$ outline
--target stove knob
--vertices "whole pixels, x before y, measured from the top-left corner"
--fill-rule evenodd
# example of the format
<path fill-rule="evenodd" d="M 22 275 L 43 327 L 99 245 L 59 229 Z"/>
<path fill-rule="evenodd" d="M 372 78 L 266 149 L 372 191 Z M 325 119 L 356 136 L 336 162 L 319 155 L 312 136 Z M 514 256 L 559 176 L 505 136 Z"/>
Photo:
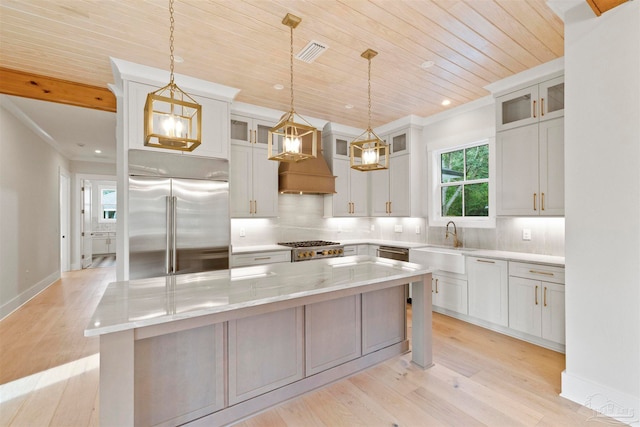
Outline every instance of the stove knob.
<path fill-rule="evenodd" d="M 328 254 L 328 250 L 323 250 L 322 253 L 322 255 L 327 255 Z"/>
<path fill-rule="evenodd" d="M 309 255 L 312 259 L 314 257 L 316 253 L 312 251 L 312 252 L 309 253 Z"/>
<path fill-rule="evenodd" d="M 343 249 L 338 249 L 338 254 L 342 254 L 343 253 Z"/>
<path fill-rule="evenodd" d="M 335 250 L 331 249 L 333 250 L 329 250 L 329 254 L 332 255 L 335 253 Z"/>

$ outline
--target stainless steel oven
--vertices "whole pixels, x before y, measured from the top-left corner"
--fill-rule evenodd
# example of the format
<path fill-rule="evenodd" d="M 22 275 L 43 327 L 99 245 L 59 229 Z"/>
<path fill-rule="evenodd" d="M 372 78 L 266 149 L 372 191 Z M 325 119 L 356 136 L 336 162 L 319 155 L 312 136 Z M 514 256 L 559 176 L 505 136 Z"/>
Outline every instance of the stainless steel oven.
<path fill-rule="evenodd" d="M 409 249 L 397 247 L 387 246 L 380 246 L 376 253 L 378 257 L 396 260 L 408 262 L 409 260 Z"/>

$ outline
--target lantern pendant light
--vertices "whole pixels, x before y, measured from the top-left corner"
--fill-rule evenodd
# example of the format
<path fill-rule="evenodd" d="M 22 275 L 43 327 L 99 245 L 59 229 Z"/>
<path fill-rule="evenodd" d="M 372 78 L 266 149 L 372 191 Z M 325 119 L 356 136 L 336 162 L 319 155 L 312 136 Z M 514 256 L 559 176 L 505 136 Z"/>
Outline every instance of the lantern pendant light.
<path fill-rule="evenodd" d="M 368 126 L 365 132 L 364 132 L 350 143 L 350 162 L 351 168 L 361 171 L 371 171 L 388 169 L 388 147 L 373 131 L 371 127 L 371 59 L 377 55 L 377 52 L 371 49 L 367 49 L 361 56 L 368 60 Z"/>
<path fill-rule="evenodd" d="M 185 151 L 192 151 L 201 144 L 201 129 L 202 115 L 201 106 L 191 97 L 177 86 L 174 81 L 174 34 L 173 0 L 169 0 L 170 24 L 170 81 L 168 85 L 147 95 L 144 112 L 144 146 Z"/>
<path fill-rule="evenodd" d="M 301 18 L 288 13 L 281 23 L 290 27 L 290 76 L 291 98 L 291 107 L 290 111 L 284 114 L 279 121 L 273 128 L 269 129 L 268 138 L 268 156 L 269 160 L 285 162 L 297 162 L 317 157 L 317 130 L 307 121 L 296 113 L 294 109 L 293 64 L 293 30 L 301 22 Z"/>

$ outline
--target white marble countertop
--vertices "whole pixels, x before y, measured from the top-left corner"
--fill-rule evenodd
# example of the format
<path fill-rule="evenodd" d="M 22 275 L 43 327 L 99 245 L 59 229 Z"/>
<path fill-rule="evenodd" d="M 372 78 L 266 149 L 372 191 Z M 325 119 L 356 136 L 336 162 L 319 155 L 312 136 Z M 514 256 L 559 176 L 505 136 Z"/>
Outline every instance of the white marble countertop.
<path fill-rule="evenodd" d="M 561 256 L 544 255 L 540 254 L 483 249 L 467 248 L 459 248 L 463 255 L 485 257 L 489 258 L 552 265 L 564 267 L 565 263 L 565 258 Z M 368 244 L 394 246 L 411 249 L 415 249 L 433 247 L 447 247 L 421 242 L 415 242 L 395 241 L 375 239 L 353 239 L 349 240 L 341 240 L 339 244 L 348 245 Z M 250 246 L 233 247 L 233 254 L 252 253 L 280 250 L 286 251 L 291 249 L 291 248 L 275 244 L 270 245 Z"/>
<path fill-rule="evenodd" d="M 431 271 L 421 265 L 366 256 L 352 256 L 294 263 L 284 263 L 238 268 L 226 270 L 111 283 L 107 288 L 85 332 L 85 336 L 93 336 L 171 322 L 190 318 L 326 293 L 423 275 Z"/>

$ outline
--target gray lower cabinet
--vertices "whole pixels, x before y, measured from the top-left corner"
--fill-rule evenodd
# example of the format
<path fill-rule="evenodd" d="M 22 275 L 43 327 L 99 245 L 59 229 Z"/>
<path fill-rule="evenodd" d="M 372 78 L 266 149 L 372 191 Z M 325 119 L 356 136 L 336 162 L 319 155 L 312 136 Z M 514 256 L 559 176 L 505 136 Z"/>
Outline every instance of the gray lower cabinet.
<path fill-rule="evenodd" d="M 354 359 L 360 357 L 362 353 L 361 338 L 361 323 L 360 294 L 352 296 L 326 301 L 305 306 L 306 366 L 306 376 L 312 375 Z"/>
<path fill-rule="evenodd" d="M 134 372 L 134 385 L 135 425 L 181 424 L 186 421 L 224 408 L 224 340 L 222 323 L 143 339 L 135 341 Z"/>
<path fill-rule="evenodd" d="M 289 309 L 228 321 L 229 367 L 229 405 L 235 404 L 301 379 L 304 377 L 303 363 L 304 351 L 303 324 L 304 314 L 303 306 Z"/>
<path fill-rule="evenodd" d="M 404 314 L 406 311 L 406 289 L 403 285 L 366 293 L 362 294 L 362 353 L 363 355 L 376 351 L 393 344 L 398 343 L 406 339 L 406 317 Z"/>

